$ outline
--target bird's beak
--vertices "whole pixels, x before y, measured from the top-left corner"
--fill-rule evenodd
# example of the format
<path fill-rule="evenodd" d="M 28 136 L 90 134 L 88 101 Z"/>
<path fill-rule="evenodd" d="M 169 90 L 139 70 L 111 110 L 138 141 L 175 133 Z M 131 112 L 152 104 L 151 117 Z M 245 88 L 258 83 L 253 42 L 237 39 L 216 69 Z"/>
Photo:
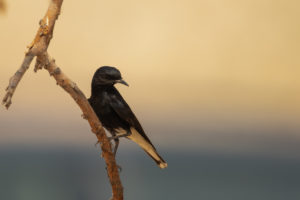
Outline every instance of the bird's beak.
<path fill-rule="evenodd" d="M 129 86 L 127 82 L 126 82 L 122 79 L 118 80 L 117 79 L 116 83 L 120 83 L 125 85 L 128 86 Z"/>

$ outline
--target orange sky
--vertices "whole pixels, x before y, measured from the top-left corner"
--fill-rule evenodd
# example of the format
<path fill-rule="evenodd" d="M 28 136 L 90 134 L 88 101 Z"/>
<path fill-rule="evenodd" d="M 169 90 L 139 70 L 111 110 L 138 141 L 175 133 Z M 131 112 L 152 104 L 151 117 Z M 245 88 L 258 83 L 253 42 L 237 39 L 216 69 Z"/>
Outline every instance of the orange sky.
<path fill-rule="evenodd" d="M 299 57 L 300 47 L 300 2 L 296 0 L 283 1 L 263 0 L 244 1 L 232 0 L 190 0 L 186 1 L 168 0 L 141 1 L 133 0 L 119 2 L 91 0 L 89 2 L 77 1 L 64 1 L 62 11 L 54 31 L 54 36 L 48 52 L 55 58 L 57 63 L 68 76 L 76 82 L 86 95 L 90 96 L 90 82 L 94 71 L 101 65 L 111 65 L 119 68 L 130 87 L 118 87 L 131 106 L 146 123 L 167 120 L 173 123 L 184 120 L 195 126 L 224 119 L 226 123 L 237 123 L 247 124 L 252 120 L 267 124 L 280 122 L 287 126 L 297 126 L 300 115 L 300 61 Z M 22 61 L 26 47 L 32 40 L 38 27 L 38 23 L 47 9 L 48 1 L 16 0 L 7 2 L 7 10 L 5 15 L 0 15 L 0 64 L 1 68 L 0 81 L 0 94 L 2 98 L 10 76 L 14 73 Z M 57 107 L 73 120 L 80 114 L 72 100 L 58 87 L 45 70 L 34 74 L 31 68 L 22 80 L 13 99 L 13 104 L 9 113 L 0 107 L 0 120 L 9 114 L 12 118 L 39 115 L 31 113 L 47 112 L 48 116 L 54 118 L 62 113 L 57 113 Z"/>

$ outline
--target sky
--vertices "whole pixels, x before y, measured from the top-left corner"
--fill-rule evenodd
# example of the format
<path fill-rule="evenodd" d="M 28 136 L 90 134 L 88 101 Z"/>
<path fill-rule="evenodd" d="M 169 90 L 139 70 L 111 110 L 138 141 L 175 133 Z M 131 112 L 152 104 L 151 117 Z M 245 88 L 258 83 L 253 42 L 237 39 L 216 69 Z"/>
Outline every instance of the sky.
<path fill-rule="evenodd" d="M 256 0 L 250 1 L 226 0 L 190 0 L 184 1 L 172 0 L 136 1 L 104 1 L 90 0 L 89 2 L 77 1 L 64 1 L 61 14 L 55 26 L 54 35 L 48 51 L 60 67 L 78 86 L 89 98 L 92 75 L 99 66 L 108 65 L 117 67 L 131 87 L 117 86 L 120 91 L 138 117 L 151 139 L 162 148 L 225 150 L 235 152 L 244 151 L 275 152 L 287 156 L 292 154 L 296 156 L 300 142 L 300 92 L 300 56 L 300 15 L 299 10 L 300 2 L 296 0 Z M 13 98 L 13 103 L 8 111 L 2 106 L 0 110 L 0 145 L 72 145 L 77 146 L 94 144 L 95 140 L 86 121 L 81 119 L 79 109 L 70 97 L 60 88 L 44 69 L 34 74 L 32 65 L 19 85 Z M 44 16 L 49 1 L 26 0 L 7 1 L 6 13 L 0 13 L 0 67 L 0 98 L 4 96 L 9 79 L 21 64 L 26 48 L 31 42 L 38 28 L 38 22 Z"/>

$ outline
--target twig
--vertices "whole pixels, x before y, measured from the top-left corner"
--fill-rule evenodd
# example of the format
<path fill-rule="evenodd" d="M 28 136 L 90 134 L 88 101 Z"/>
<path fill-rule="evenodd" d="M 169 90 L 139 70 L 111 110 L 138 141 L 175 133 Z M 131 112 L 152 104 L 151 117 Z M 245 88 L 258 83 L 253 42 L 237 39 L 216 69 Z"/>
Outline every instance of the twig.
<path fill-rule="evenodd" d="M 27 70 L 29 67 L 34 57 L 34 55 L 27 53 L 25 56 L 25 57 L 21 66 L 14 75 L 14 76 L 11 77 L 9 81 L 9 85 L 6 89 L 6 94 L 4 97 L 2 102 L 7 109 L 8 109 L 12 102 L 11 100 L 17 86 L 24 74 Z"/>
<path fill-rule="evenodd" d="M 51 76 L 53 76 L 59 85 L 67 92 L 68 92 L 82 110 L 84 118 L 88 120 L 93 132 L 95 133 L 102 148 L 102 155 L 106 161 L 108 177 L 112 186 L 113 196 L 113 200 L 123 200 L 123 188 L 120 179 L 117 165 L 114 156 L 112 152 L 111 145 L 99 120 L 90 105 L 85 96 L 77 86 L 77 85 L 68 78 L 55 63 L 54 59 L 50 58 L 47 52 L 48 47 L 51 40 L 56 19 L 58 18 L 63 0 L 51 0 L 45 17 L 40 22 L 40 26 L 33 42 L 28 47 L 28 51 L 20 68 L 9 81 L 9 85 L 6 90 L 7 92 L 3 100 L 3 103 L 8 109 L 11 104 L 11 100 L 16 88 L 22 77 L 30 65 L 34 57 L 37 56 L 34 72 L 43 68 L 47 69 Z"/>

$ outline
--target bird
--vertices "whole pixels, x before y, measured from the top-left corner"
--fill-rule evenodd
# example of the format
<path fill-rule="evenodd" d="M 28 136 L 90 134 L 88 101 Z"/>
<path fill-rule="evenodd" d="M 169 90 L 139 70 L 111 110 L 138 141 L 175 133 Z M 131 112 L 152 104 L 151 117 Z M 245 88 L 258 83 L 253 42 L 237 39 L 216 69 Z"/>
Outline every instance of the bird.
<path fill-rule="evenodd" d="M 102 66 L 97 69 L 93 76 L 91 86 L 91 95 L 88 100 L 91 106 L 95 112 L 100 121 L 106 130 L 113 136 L 108 138 L 115 141 L 114 150 L 114 154 L 115 156 L 119 145 L 119 138 L 124 137 L 131 140 L 139 145 L 156 163 L 161 169 L 167 168 L 167 163 L 163 159 L 158 153 L 156 149 L 146 134 L 137 118 L 129 106 L 114 85 L 118 83 L 129 86 L 127 82 L 123 80 L 120 72 L 117 68 L 110 66 Z"/>

